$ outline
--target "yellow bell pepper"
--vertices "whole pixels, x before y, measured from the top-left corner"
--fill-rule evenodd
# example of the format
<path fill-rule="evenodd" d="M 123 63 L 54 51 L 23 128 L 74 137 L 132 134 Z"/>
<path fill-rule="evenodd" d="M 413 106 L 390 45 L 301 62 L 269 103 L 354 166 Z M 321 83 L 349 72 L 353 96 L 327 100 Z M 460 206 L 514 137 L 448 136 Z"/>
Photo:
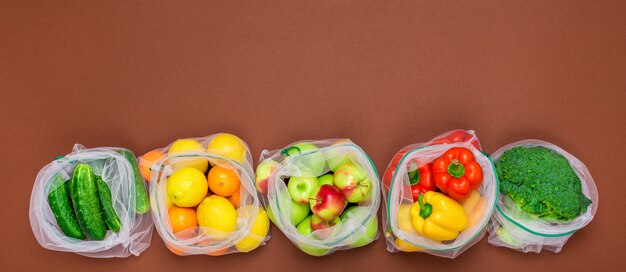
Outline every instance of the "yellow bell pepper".
<path fill-rule="evenodd" d="M 395 243 L 395 247 L 399 250 L 405 252 L 418 252 L 424 250 L 420 248 L 413 245 L 408 242 L 405 241 L 398 238 L 396 238 Z"/>
<path fill-rule="evenodd" d="M 420 194 L 416 203 L 414 203 L 410 210 L 410 214 L 412 218 L 412 224 L 419 235 L 437 241 L 446 241 L 455 239 L 461 231 L 465 230 L 468 226 L 468 219 L 462 206 L 457 202 L 451 198 L 439 192 L 428 191 L 424 194 Z"/>
<path fill-rule="evenodd" d="M 398 218 L 398 228 L 403 231 L 411 235 L 417 234 L 416 231 L 413 227 L 411 221 L 410 211 L 411 205 L 409 204 L 401 204 L 398 209 L 397 220 Z M 400 250 L 406 252 L 415 252 L 423 250 L 406 241 L 396 238 L 395 243 L 395 247 Z"/>

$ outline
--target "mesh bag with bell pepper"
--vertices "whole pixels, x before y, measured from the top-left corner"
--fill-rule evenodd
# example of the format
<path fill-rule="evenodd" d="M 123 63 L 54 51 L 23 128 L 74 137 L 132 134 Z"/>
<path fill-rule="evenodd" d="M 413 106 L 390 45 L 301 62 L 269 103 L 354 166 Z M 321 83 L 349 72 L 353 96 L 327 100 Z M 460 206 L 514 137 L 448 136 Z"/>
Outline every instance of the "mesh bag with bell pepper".
<path fill-rule="evenodd" d="M 490 158 L 482 152 L 480 142 L 473 131 L 454 130 L 440 135 L 425 143 L 413 144 L 401 149 L 393 158 L 383 176 L 383 191 L 386 207 L 383 219 L 386 230 L 387 249 L 391 252 L 424 252 L 443 257 L 454 258 L 473 245 L 484 236 L 487 222 L 492 213 L 498 190 L 496 174 Z"/>

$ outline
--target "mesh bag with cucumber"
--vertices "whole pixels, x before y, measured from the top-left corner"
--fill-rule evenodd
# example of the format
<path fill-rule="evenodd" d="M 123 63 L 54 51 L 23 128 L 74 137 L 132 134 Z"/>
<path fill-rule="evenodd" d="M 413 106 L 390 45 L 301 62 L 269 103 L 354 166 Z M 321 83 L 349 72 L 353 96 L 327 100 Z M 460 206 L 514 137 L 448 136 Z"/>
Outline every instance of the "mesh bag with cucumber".
<path fill-rule="evenodd" d="M 30 214 L 31 226 L 38 242 L 45 248 L 52 250 L 71 252 L 86 256 L 103 258 L 114 257 L 126 257 L 132 255 L 138 255 L 149 246 L 152 229 L 147 213 L 150 208 L 149 197 L 134 154 L 128 149 L 106 147 L 87 149 L 77 144 L 73 152 L 65 156 L 60 156 L 41 170 L 38 175 L 31 195 Z"/>

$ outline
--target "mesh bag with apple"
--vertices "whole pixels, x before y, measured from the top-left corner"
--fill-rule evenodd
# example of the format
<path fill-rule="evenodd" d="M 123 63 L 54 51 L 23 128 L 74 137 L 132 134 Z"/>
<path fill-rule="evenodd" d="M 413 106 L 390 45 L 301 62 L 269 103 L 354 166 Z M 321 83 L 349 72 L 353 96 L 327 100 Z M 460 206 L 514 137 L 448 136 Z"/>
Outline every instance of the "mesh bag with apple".
<path fill-rule="evenodd" d="M 598 207 L 598 192 L 593 179 L 585 165 L 578 159 L 556 145 L 541 140 L 527 139 L 506 145 L 492 154 L 500 182 L 500 194 L 497 200 L 497 205 L 489 227 L 489 243 L 496 246 L 505 247 L 524 252 L 540 252 L 545 249 L 558 254 L 571 236 L 591 222 Z M 526 190 L 531 193 L 525 195 Z"/>
<path fill-rule="evenodd" d="M 388 252 L 423 252 L 442 257 L 455 258 L 480 240 L 485 234 L 485 228 L 492 214 L 498 193 L 498 184 L 493 164 L 489 156 L 482 152 L 480 142 L 473 131 L 453 130 L 440 135 L 428 142 L 409 145 L 400 150 L 393 158 L 383 176 L 383 195 L 385 199 L 386 207 L 383 218 Z"/>
<path fill-rule="evenodd" d="M 303 141 L 294 143 L 281 150 L 263 151 L 256 173 L 256 187 L 261 193 L 271 220 L 297 247 L 307 254 L 315 256 L 323 256 L 338 250 L 358 247 L 366 245 L 377 239 L 377 212 L 380 200 L 380 190 L 377 172 L 370 158 L 359 146 L 347 139 L 333 139 L 317 141 Z"/>
<path fill-rule="evenodd" d="M 142 173 L 150 183 L 150 196 L 153 219 L 156 229 L 168 249 L 178 255 L 201 255 L 218 256 L 231 253 L 241 252 L 245 253 L 255 249 L 264 244 L 269 238 L 269 219 L 262 206 L 254 185 L 254 176 L 250 151 L 246 143 L 237 136 L 225 132 L 199 138 L 179 139 L 166 147 L 153 150 L 143 155 L 139 160 Z"/>
<path fill-rule="evenodd" d="M 39 244 L 44 248 L 57 251 L 72 252 L 85 256 L 99 258 L 138 256 L 150 245 L 152 233 L 152 223 L 147 212 L 150 206 L 144 180 L 139 176 L 136 158 L 129 149 L 110 147 L 86 148 L 78 143 L 71 153 L 57 158 L 41 169 L 37 176 L 31 196 L 29 213 L 32 230 Z"/>

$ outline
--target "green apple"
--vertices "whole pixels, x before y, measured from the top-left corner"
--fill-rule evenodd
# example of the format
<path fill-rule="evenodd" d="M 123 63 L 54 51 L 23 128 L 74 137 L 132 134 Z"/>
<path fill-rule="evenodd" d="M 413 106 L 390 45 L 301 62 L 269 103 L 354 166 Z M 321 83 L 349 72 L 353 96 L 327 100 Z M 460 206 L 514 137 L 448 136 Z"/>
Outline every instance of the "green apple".
<path fill-rule="evenodd" d="M 345 148 L 339 149 L 335 148 L 329 150 L 327 154 L 327 162 L 329 167 L 331 171 L 336 172 L 338 168 L 343 165 L 351 162 L 350 157 L 351 149 L 347 152 Z M 343 144 L 353 143 L 349 140 L 345 139 L 340 139 L 330 146 L 335 146 Z"/>
<path fill-rule="evenodd" d="M 273 222 L 276 226 L 277 224 L 275 218 L 270 205 L 267 205 L 266 211 L 268 216 L 272 223 Z"/>
<path fill-rule="evenodd" d="M 345 150 L 332 150 L 327 153 L 327 159 L 328 165 L 331 171 L 335 172 L 342 166 L 346 164 L 351 163 L 351 160 L 348 154 L 345 153 Z"/>
<path fill-rule="evenodd" d="M 294 201 L 290 201 L 291 205 L 291 223 L 295 226 L 296 226 L 301 222 L 309 215 L 310 211 L 310 205 L 306 204 L 301 204 L 297 203 Z"/>
<path fill-rule="evenodd" d="M 359 204 L 364 205 L 364 203 L 367 203 L 371 201 L 372 199 L 372 192 L 375 190 L 371 189 L 368 192 L 359 203 Z"/>
<path fill-rule="evenodd" d="M 334 184 L 342 193 L 347 201 L 353 203 L 357 203 L 365 199 L 371 189 L 372 185 L 370 180 L 360 168 L 351 163 L 350 163 L 342 165 L 334 174 Z"/>
<path fill-rule="evenodd" d="M 319 182 L 316 177 L 296 176 L 292 176 L 289 180 L 287 187 L 292 200 L 298 202 L 296 203 L 305 204 L 309 203 L 311 198 L 313 198 L 315 192 L 319 186 Z"/>
<path fill-rule="evenodd" d="M 306 175 L 319 176 L 323 174 L 326 166 L 326 159 L 325 155 L 321 152 L 313 152 L 319 149 L 316 145 L 306 142 L 301 142 L 303 143 L 298 143 L 283 150 L 283 154 L 287 156 L 294 156 L 299 155 L 294 161 L 295 164 L 302 173 L 302 175 Z"/>
<path fill-rule="evenodd" d="M 350 244 L 351 247 L 358 247 L 366 245 L 370 243 L 376 239 L 378 228 L 378 224 L 377 217 L 374 215 L 365 226 L 366 229 L 364 233 L 360 232 L 356 232 L 353 234 L 354 238 L 359 237 L 356 241 Z M 348 220 L 350 216 L 354 216 L 359 209 L 365 209 L 358 206 L 352 206 L 344 211 L 340 217 L 342 221 Z"/>
<path fill-rule="evenodd" d="M 342 166 L 351 162 L 350 158 L 346 155 L 340 155 L 338 156 L 333 158 L 329 158 L 328 160 L 328 164 L 331 171 L 335 172 Z"/>
<path fill-rule="evenodd" d="M 295 226 L 296 226 L 309 215 L 310 211 L 310 205 L 303 205 L 295 202 L 288 198 L 288 199 L 284 200 L 286 204 L 291 204 L 290 211 L 291 211 L 290 218 L 290 222 Z M 276 224 L 275 218 L 272 210 L 270 204 L 267 207 L 267 213 L 270 220 L 275 224 Z"/>
<path fill-rule="evenodd" d="M 310 255 L 315 256 L 321 256 L 326 254 L 330 252 L 330 249 L 319 248 L 305 244 L 305 243 L 300 242 L 296 245 L 304 252 Z M 314 236 L 310 234 L 314 231 L 311 226 L 311 217 L 313 216 L 309 216 L 297 225 L 297 229 L 300 234 L 308 237 L 312 239 L 318 239 Z"/>
<path fill-rule="evenodd" d="M 268 184 L 269 178 L 272 173 L 281 164 L 271 159 L 266 159 L 257 166 L 255 183 L 257 189 L 260 193 L 267 194 L 268 190 Z"/>
<path fill-rule="evenodd" d="M 307 236 L 314 231 L 311 226 L 311 223 L 310 225 L 312 215 L 308 216 L 301 222 L 296 226 L 297 229 L 300 234 Z"/>
<path fill-rule="evenodd" d="M 320 186 L 325 184 L 332 185 L 333 185 L 333 182 L 334 178 L 333 174 L 326 174 L 318 178 L 319 184 Z"/>

